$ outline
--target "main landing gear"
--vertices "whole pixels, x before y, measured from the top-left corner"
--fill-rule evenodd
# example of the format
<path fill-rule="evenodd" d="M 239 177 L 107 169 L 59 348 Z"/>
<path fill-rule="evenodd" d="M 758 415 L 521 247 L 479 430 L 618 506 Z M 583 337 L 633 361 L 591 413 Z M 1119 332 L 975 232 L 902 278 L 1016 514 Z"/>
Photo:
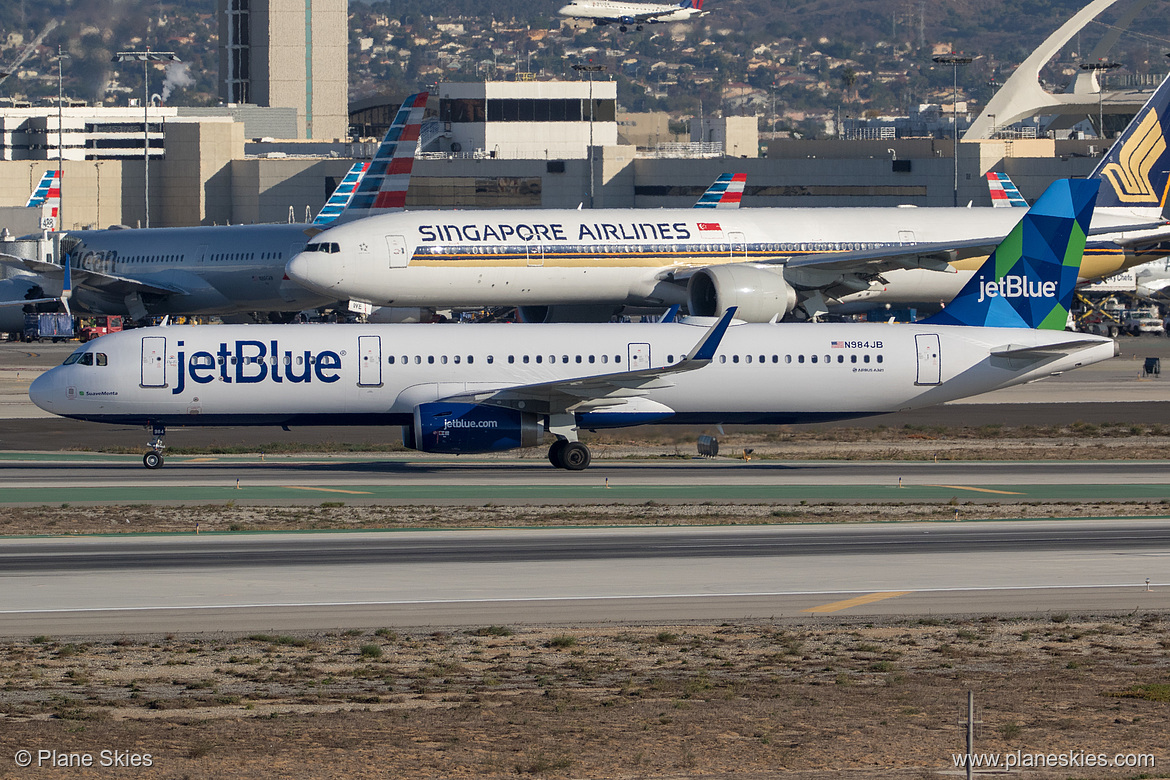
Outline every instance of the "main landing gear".
<path fill-rule="evenodd" d="M 587 446 L 579 442 L 559 439 L 551 445 L 548 455 L 549 461 L 555 467 L 575 471 L 583 470 L 588 467 L 591 461 L 591 454 Z"/>
<path fill-rule="evenodd" d="M 165 426 L 159 425 L 152 425 L 152 431 L 153 439 L 146 445 L 151 449 L 143 457 L 143 465 L 148 469 L 154 470 L 162 467 L 164 463 L 164 459 L 162 453 L 165 448 L 164 438 L 166 433 Z"/>
<path fill-rule="evenodd" d="M 571 415 L 555 415 L 549 418 L 547 430 L 558 438 L 551 446 L 548 453 L 548 458 L 553 467 L 574 471 L 586 470 L 591 461 L 591 454 L 587 446 L 577 440 L 575 418 Z"/>

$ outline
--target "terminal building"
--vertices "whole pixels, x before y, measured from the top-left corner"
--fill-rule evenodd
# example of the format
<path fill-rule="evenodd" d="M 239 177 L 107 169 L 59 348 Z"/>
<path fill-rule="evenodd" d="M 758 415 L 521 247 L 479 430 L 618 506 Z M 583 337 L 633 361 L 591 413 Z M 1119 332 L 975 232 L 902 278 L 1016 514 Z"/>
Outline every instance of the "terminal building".
<path fill-rule="evenodd" d="M 760 140 L 757 117 L 696 116 L 687 137 L 675 137 L 665 115 L 625 114 L 617 103 L 616 82 L 602 74 L 578 80 L 525 80 L 438 84 L 432 91 L 407 201 L 408 208 L 688 208 L 722 172 L 747 173 L 744 206 L 989 206 L 985 172 L 1008 172 L 1026 199 L 1033 200 L 1056 178 L 1087 175 L 1106 148 L 1101 138 L 1022 137 L 1002 126 L 1005 117 L 1126 115 L 1135 112 L 1153 87 L 1103 95 L 1097 79 L 1079 79 L 1070 93 L 1055 95 L 1034 89 L 1039 66 L 1080 27 L 1064 25 L 1022 65 L 956 145 L 953 130 L 947 138 L 892 138 L 877 132 L 824 141 Z M 345 104 L 345 0 L 218 0 L 221 17 L 220 56 L 224 106 L 212 108 L 149 107 L 145 123 L 141 107 L 62 107 L 59 130 L 57 107 L 0 109 L 0 207 L 22 206 L 45 169 L 63 157 L 61 223 L 64 229 L 142 224 L 145 210 L 143 154 L 148 148 L 152 226 L 299 221 L 317 212 L 355 159 L 368 159 L 404 94 Z M 1115 0 L 1095 0 L 1078 16 L 1081 27 Z M 350 125 L 373 137 L 346 140 Z"/>

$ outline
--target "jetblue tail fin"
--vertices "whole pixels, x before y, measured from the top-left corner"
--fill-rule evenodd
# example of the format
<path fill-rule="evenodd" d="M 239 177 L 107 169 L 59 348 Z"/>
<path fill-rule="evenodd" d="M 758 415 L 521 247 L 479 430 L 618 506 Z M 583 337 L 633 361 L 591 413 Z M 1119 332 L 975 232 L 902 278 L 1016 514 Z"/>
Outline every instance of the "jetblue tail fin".
<path fill-rule="evenodd" d="M 931 324 L 1034 328 L 1064 330 L 1073 297 L 1100 182 L 1093 179 L 1081 180 L 1058 180 L 1050 186 L 945 309 L 924 321 Z"/>
<path fill-rule="evenodd" d="M 732 209 L 739 208 L 746 182 L 746 173 L 724 173 L 708 188 L 694 205 L 693 208 Z"/>
<path fill-rule="evenodd" d="M 1170 77 L 1166 78 L 1133 119 L 1089 177 L 1102 181 L 1096 205 L 1102 207 L 1153 208 L 1160 212 L 1166 203 L 1167 186 L 1170 181 L 1170 153 L 1167 146 L 1167 137 L 1170 132 Z"/>
<path fill-rule="evenodd" d="M 356 190 L 348 206 L 335 221 L 345 221 L 403 209 L 417 143 L 420 135 L 422 119 L 429 93 L 425 91 L 409 96 L 402 104 L 367 170 L 358 183 Z"/>
<path fill-rule="evenodd" d="M 1028 204 L 1010 178 L 1007 173 L 987 172 L 986 177 L 993 207 L 999 208 L 1006 207 L 1014 207 L 1027 208 Z"/>
<path fill-rule="evenodd" d="M 358 183 L 369 166 L 369 163 L 357 162 L 352 167 L 334 191 L 313 221 L 312 225 L 323 226 L 332 223 L 346 209 L 352 198 Z"/>

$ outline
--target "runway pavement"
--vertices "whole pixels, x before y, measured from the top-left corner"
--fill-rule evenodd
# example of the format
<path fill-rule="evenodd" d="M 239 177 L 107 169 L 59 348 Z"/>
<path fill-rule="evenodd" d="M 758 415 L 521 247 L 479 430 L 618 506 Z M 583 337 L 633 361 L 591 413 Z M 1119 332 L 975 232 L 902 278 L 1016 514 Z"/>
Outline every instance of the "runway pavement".
<path fill-rule="evenodd" d="M 542 459 L 433 457 L 420 454 L 361 458 L 288 456 L 271 458 L 194 456 L 172 457 L 161 471 L 146 471 L 137 456 L 96 456 L 79 454 L 30 456 L 0 456 L 0 504 L 53 504 L 218 502 L 300 504 L 336 500 L 348 503 L 465 505 L 543 503 L 584 504 L 656 501 L 663 503 L 841 501 L 878 502 L 945 501 L 955 497 L 981 502 L 1042 500 L 1121 501 L 1170 498 L 1166 464 L 1160 461 L 914 462 L 813 461 L 809 462 L 672 460 L 662 463 L 643 461 L 600 461 L 584 473 L 553 469 Z"/>
<path fill-rule="evenodd" d="M 0 635 L 79 635 L 180 631 L 325 629 L 390 625 L 481 625 L 525 622 L 570 623 L 776 617 L 1074 612 L 1078 614 L 1170 608 L 1170 519 L 720 528 L 528 530 L 233 535 L 7 540 L 0 550 Z"/>

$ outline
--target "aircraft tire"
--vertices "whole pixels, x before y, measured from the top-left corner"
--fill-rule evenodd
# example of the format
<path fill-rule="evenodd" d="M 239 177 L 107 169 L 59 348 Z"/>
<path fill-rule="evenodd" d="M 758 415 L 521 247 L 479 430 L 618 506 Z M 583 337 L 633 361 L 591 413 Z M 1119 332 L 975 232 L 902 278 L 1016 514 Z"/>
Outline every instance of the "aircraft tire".
<path fill-rule="evenodd" d="M 557 468 L 566 468 L 563 455 L 566 445 L 569 443 L 563 439 L 559 439 L 550 446 L 548 454 L 548 458 L 551 464 Z"/>
<path fill-rule="evenodd" d="M 148 469 L 154 470 L 162 467 L 164 462 L 163 456 L 156 452 L 152 451 L 147 453 L 143 457 L 143 464 Z"/>
<path fill-rule="evenodd" d="M 561 454 L 562 467 L 567 470 L 576 471 L 580 471 L 585 469 L 590 465 L 591 459 L 591 454 L 587 446 L 579 442 L 567 442 Z"/>

